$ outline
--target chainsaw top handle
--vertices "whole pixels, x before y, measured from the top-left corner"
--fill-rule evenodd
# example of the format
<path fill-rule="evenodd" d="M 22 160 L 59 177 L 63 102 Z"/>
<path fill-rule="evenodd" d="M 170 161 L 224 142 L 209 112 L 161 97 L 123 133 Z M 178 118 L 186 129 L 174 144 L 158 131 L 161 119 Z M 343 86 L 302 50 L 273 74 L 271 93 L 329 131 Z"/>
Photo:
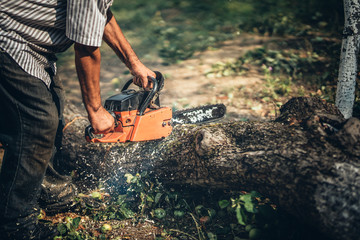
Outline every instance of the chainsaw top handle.
<path fill-rule="evenodd" d="M 156 75 L 156 79 L 158 82 L 157 92 L 160 92 L 162 89 L 164 85 L 164 79 L 163 75 L 159 72 L 158 71 L 154 71 L 154 72 Z M 133 79 L 129 79 L 125 84 L 122 89 L 121 92 L 128 89 L 129 86 L 133 83 Z M 151 80 L 155 78 L 152 77 L 149 77 Z"/>
<path fill-rule="evenodd" d="M 163 75 L 159 72 L 158 71 L 154 71 L 155 75 L 156 73 L 156 78 L 151 77 L 147 77 L 153 82 L 153 87 L 150 91 L 143 103 L 139 108 L 139 113 L 137 113 L 141 116 L 145 114 L 144 113 L 146 109 L 154 98 L 155 100 L 156 98 L 158 95 L 158 94 L 162 89 L 164 85 L 164 79 Z M 133 80 L 131 79 L 127 81 L 121 91 L 127 90 L 130 85 L 132 84 Z"/>

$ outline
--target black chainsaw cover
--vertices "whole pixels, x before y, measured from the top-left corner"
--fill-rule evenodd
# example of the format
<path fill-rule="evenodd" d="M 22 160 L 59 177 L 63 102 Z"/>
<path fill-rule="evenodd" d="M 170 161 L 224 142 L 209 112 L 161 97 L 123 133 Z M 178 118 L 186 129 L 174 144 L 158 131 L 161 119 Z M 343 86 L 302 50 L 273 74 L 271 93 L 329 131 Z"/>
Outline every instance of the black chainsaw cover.
<path fill-rule="evenodd" d="M 142 91 L 136 91 L 133 89 L 127 89 L 118 94 L 117 94 L 106 99 L 104 107 L 106 110 L 114 112 L 115 110 L 116 112 L 127 111 L 138 110 L 145 100 L 149 92 L 141 90 Z M 155 104 L 160 107 L 160 102 L 159 97 L 155 100 Z"/>

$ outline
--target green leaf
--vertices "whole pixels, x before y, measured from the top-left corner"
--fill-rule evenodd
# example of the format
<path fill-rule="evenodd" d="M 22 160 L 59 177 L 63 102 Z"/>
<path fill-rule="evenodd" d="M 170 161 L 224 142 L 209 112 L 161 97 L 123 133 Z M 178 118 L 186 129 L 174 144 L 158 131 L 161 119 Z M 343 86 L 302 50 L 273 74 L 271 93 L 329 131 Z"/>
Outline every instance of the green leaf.
<path fill-rule="evenodd" d="M 204 206 L 203 205 L 199 205 L 195 207 L 195 210 L 196 214 L 201 215 L 202 215 L 202 211 L 204 208 Z"/>
<path fill-rule="evenodd" d="M 210 218 L 214 218 L 216 214 L 216 211 L 214 209 L 210 208 L 208 210 L 208 215 Z"/>
<path fill-rule="evenodd" d="M 125 218 L 131 218 L 135 216 L 135 213 L 131 210 L 128 208 L 124 206 L 123 205 L 120 209 L 120 211 L 124 217 Z"/>
<path fill-rule="evenodd" d="M 58 232 L 62 235 L 65 235 L 67 231 L 66 225 L 62 223 L 60 224 L 58 224 L 57 228 Z"/>
<path fill-rule="evenodd" d="M 242 201 L 246 203 L 248 202 L 252 202 L 253 200 L 251 194 L 244 194 L 246 195 L 242 195 L 239 197 L 241 201 Z"/>
<path fill-rule="evenodd" d="M 247 212 L 252 213 L 256 213 L 257 211 L 255 204 L 252 202 L 248 202 L 250 201 L 246 202 L 245 201 L 244 207 Z"/>
<path fill-rule="evenodd" d="M 220 200 L 218 203 L 220 208 L 223 209 L 229 206 L 230 202 L 227 200 Z"/>
<path fill-rule="evenodd" d="M 155 204 L 159 203 L 160 200 L 163 194 L 161 193 L 157 193 L 155 197 Z"/>
<path fill-rule="evenodd" d="M 148 195 L 147 194 L 146 199 L 148 202 L 154 202 L 154 200 L 152 196 Z"/>
<path fill-rule="evenodd" d="M 126 198 L 126 197 L 125 193 L 124 195 L 118 195 L 118 198 L 116 203 L 119 205 L 121 205 L 125 202 Z"/>
<path fill-rule="evenodd" d="M 185 212 L 180 210 L 175 210 L 174 212 L 174 216 L 180 218 L 184 216 L 185 214 Z"/>
<path fill-rule="evenodd" d="M 165 210 L 161 208 L 158 208 L 154 210 L 155 217 L 159 218 L 160 219 L 164 218 L 166 216 L 166 212 Z"/>
<path fill-rule="evenodd" d="M 65 227 L 66 225 L 66 227 L 70 232 L 72 230 L 72 226 L 71 222 L 66 222 Z"/>
<path fill-rule="evenodd" d="M 74 218 L 72 223 L 75 230 L 76 229 L 77 229 L 80 223 L 81 219 L 80 217 L 75 217 L 77 218 Z"/>
<path fill-rule="evenodd" d="M 240 224 L 244 226 L 246 225 L 246 218 L 245 214 L 244 214 L 242 209 L 240 205 L 238 205 L 235 210 L 236 212 L 236 216 L 239 224 Z"/>
<path fill-rule="evenodd" d="M 214 234 L 210 232 L 207 232 L 207 237 L 208 235 L 209 240 L 217 240 L 217 236 Z"/>
<path fill-rule="evenodd" d="M 128 173 L 127 173 L 123 176 L 125 176 L 127 180 L 126 181 L 129 185 L 132 181 L 134 177 L 132 174 Z"/>

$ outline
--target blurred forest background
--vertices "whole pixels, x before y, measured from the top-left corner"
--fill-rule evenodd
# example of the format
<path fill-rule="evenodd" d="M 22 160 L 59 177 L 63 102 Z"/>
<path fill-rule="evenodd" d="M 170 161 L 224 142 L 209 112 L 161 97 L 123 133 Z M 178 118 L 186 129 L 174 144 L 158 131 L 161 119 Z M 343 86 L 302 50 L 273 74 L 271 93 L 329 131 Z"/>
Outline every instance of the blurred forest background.
<path fill-rule="evenodd" d="M 264 87 L 259 94 L 250 98 L 261 98 L 261 101 L 270 102 L 278 107 L 292 96 L 317 95 L 329 101 L 334 102 L 344 19 L 343 12 L 343 2 L 339 0 L 295 0 L 291 1 L 281 0 L 176 0 L 169 1 L 161 0 L 136 0 L 132 1 L 114 0 L 111 9 L 124 33 L 142 61 L 151 68 L 162 70 L 167 77 L 169 82 L 177 74 L 167 70 L 166 66 L 173 66 L 192 58 L 197 53 L 204 51 L 214 51 L 221 49 L 222 43 L 247 36 L 259 37 L 263 40 L 244 52 L 239 53 L 236 60 L 218 59 L 202 74 L 209 78 L 216 78 L 220 81 L 227 80 L 221 77 L 251 75 L 254 68 L 260 75 Z M 116 58 L 109 48 L 104 44 L 102 48 L 102 68 L 103 96 L 107 97 L 115 93 L 117 88 L 130 77 L 129 73 Z M 76 79 L 73 61 L 73 48 L 59 55 L 59 64 L 65 76 L 65 85 L 75 85 Z M 238 96 L 236 91 L 227 89 L 221 91 L 230 94 L 231 98 Z M 359 111 L 359 91 L 357 91 L 357 103 L 355 107 L 355 116 Z M 250 45 L 252 40 L 248 38 L 242 45 Z M 189 105 L 190 100 L 182 105 L 185 107 Z M 247 105 L 256 105 L 255 102 Z M 70 96 L 72 90 L 68 90 Z"/>

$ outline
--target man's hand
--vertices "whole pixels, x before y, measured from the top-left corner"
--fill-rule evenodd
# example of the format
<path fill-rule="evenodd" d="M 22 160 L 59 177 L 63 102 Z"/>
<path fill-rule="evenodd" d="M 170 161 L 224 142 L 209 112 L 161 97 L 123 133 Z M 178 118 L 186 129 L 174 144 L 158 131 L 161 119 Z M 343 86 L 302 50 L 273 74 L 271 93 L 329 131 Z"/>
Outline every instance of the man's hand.
<path fill-rule="evenodd" d="M 137 66 L 133 67 L 131 72 L 134 77 L 133 78 L 133 83 L 140 87 L 142 87 L 146 90 L 149 91 L 152 87 L 152 82 L 148 80 L 148 77 L 152 77 L 155 78 L 156 76 L 156 74 L 152 71 L 146 67 L 140 62 L 139 61 L 139 66 Z"/>
<path fill-rule="evenodd" d="M 94 134 L 108 133 L 109 132 L 114 131 L 115 125 L 115 120 L 113 116 L 105 109 L 101 107 L 97 110 L 99 111 L 89 113 L 89 119 L 94 132 Z"/>

